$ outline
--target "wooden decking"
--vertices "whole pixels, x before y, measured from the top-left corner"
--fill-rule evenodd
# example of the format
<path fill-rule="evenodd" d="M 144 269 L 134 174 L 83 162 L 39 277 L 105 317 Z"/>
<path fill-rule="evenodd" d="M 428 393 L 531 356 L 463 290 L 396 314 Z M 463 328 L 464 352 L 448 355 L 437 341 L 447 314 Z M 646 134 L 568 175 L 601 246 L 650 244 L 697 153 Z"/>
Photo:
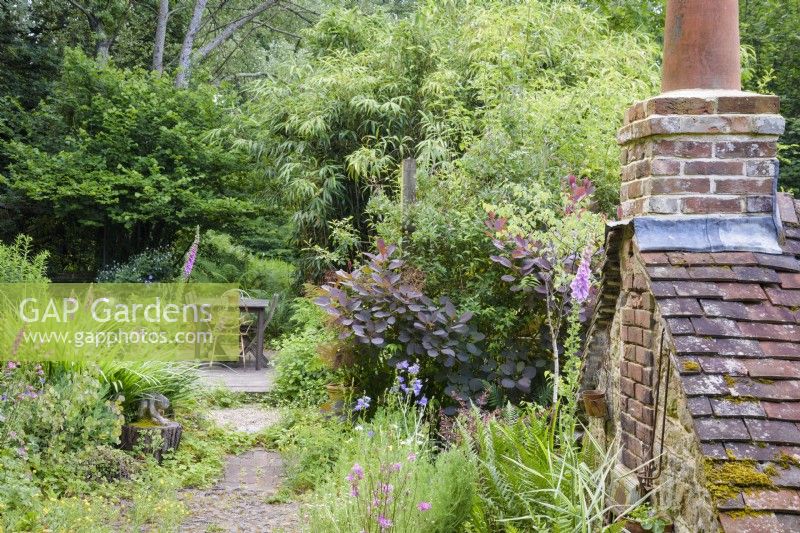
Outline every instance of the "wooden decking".
<path fill-rule="evenodd" d="M 203 384 L 210 388 L 216 388 L 223 387 L 236 392 L 261 393 L 271 390 L 274 379 L 274 369 L 270 367 L 257 370 L 250 366 L 244 368 L 227 366 L 220 363 L 214 363 L 213 366 L 203 365 L 200 369 Z"/>

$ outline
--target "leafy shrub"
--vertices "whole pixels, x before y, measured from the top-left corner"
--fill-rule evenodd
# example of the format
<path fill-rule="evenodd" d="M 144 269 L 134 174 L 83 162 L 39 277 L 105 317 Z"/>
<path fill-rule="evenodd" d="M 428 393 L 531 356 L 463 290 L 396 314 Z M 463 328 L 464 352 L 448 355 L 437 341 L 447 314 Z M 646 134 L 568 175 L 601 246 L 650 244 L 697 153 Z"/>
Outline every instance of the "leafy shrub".
<path fill-rule="evenodd" d="M 96 278 L 98 282 L 133 283 L 150 282 L 167 282 L 174 281 L 178 274 L 178 267 L 176 255 L 171 249 L 148 249 L 134 256 L 125 263 L 115 264 L 100 271 Z"/>
<path fill-rule="evenodd" d="M 438 305 L 420 291 L 403 281 L 401 269 L 405 261 L 391 258 L 397 248 L 378 240 L 377 254 L 366 254 L 370 262 L 350 273 L 337 272 L 337 284 L 322 286 L 327 295 L 315 299 L 316 303 L 326 310 L 345 331 L 344 335 L 354 335 L 358 343 L 379 349 L 390 347 L 401 348 L 387 361 L 391 366 L 407 358 L 418 361 L 440 380 L 448 382 L 447 393 L 465 399 L 484 389 L 484 382 L 472 372 L 481 350 L 474 344 L 485 337 L 469 325 L 472 313 L 459 314 L 449 298 L 441 297 Z"/>
<path fill-rule="evenodd" d="M 225 283 L 239 283 L 240 288 L 259 297 L 280 294 L 284 296 L 291 292 L 295 281 L 294 266 L 283 261 L 261 258 L 246 248 L 233 242 L 230 235 L 209 230 L 202 235 L 200 249 L 192 274 L 192 280 Z"/>
<path fill-rule="evenodd" d="M 28 115 L 25 128 L 11 140 L 0 143 L 0 157 L 9 162 L 3 173 L 2 203 L 9 205 L 15 220 L 26 220 L 37 243 L 52 251 L 55 268 L 95 272 L 107 264 L 168 243 L 183 228 L 196 226 L 236 229 L 239 222 L 260 211 L 249 190 L 249 158 L 217 136 L 212 139 L 206 133 L 229 120 L 229 95 L 222 87 L 202 86 L 192 90 L 179 89 L 166 77 L 158 77 L 145 70 L 126 70 L 98 63 L 75 50 L 66 50 L 60 77 L 54 81 L 50 93 Z"/>
<path fill-rule="evenodd" d="M 142 469 L 143 465 L 137 462 L 135 458 L 124 451 L 107 445 L 99 445 L 94 447 L 85 448 L 76 454 L 74 459 L 78 465 L 81 477 L 89 482 L 98 483 L 129 479 Z"/>
<path fill-rule="evenodd" d="M 454 197 L 440 202 L 472 207 L 469 197 L 489 202 L 496 185 L 507 180 L 535 190 L 559 190 L 559 177 L 573 171 L 598 183 L 600 206 L 610 213 L 618 199 L 618 151 L 614 139 L 622 112 L 636 99 L 653 94 L 658 82 L 658 51 L 646 34 L 613 32 L 604 19 L 570 2 L 530 1 L 521 3 L 504 0 L 495 2 L 417 2 L 411 17 L 398 20 L 387 13 L 367 14 L 335 8 L 325 13 L 300 44 L 306 53 L 282 57 L 271 65 L 271 76 L 249 87 L 253 95 L 233 127 L 271 174 L 285 181 L 284 196 L 295 210 L 296 241 L 335 250 L 332 221 L 351 219 L 364 244 L 371 229 L 365 211 L 376 191 L 384 191 L 389 198 L 396 199 L 400 161 L 414 155 L 419 163 L 419 203 L 431 206 L 437 193 Z"/>
<path fill-rule="evenodd" d="M 314 489 L 328 479 L 331 471 L 340 456 L 349 444 L 353 426 L 336 418 L 326 417 L 314 410 L 302 409 L 286 410 L 278 424 L 267 429 L 265 438 L 268 445 L 281 451 L 287 459 L 286 481 L 285 488 L 290 491 L 299 493 Z"/>
<path fill-rule="evenodd" d="M 37 283 L 49 281 L 46 275 L 46 262 L 49 254 L 45 252 L 34 254 L 32 250 L 32 238 L 24 235 L 18 235 L 13 243 L 8 246 L 0 242 L 0 283 L 15 283 L 24 282 Z"/>
<path fill-rule="evenodd" d="M 32 498 L 38 496 L 42 491 L 53 494 L 81 494 L 99 481 L 98 474 L 104 476 L 113 474 L 109 464 L 90 463 L 87 459 L 100 457 L 106 447 L 117 445 L 122 421 L 121 411 L 116 403 L 106 400 L 106 389 L 92 376 L 82 373 L 70 373 L 59 376 L 52 382 L 45 381 L 43 369 L 37 365 L 6 362 L 0 377 L 0 455 L 3 459 L 4 468 L 0 470 L 0 481 L 5 489 L 0 492 L 0 510 L 24 510 Z M 118 474 L 127 467 L 118 462 Z"/>
<path fill-rule="evenodd" d="M 13 416 L 7 416 L 4 434 L 7 439 L 10 432 L 14 431 L 16 435 L 13 440 L 28 453 L 46 453 L 54 457 L 62 451 L 78 450 L 87 444 L 117 444 L 122 420 L 119 405 L 106 399 L 108 395 L 106 387 L 93 377 L 85 373 L 75 372 L 59 376 L 51 383 L 43 383 L 38 392 L 26 385 L 27 393 L 16 394 L 16 399 L 8 401 L 7 409 L 13 409 Z M 12 383 L 17 378 L 9 377 Z"/>
<path fill-rule="evenodd" d="M 517 203 L 498 206 L 505 216 L 497 216 L 491 209 L 486 224 L 494 245 L 501 253 L 489 258 L 507 269 L 501 279 L 510 284 L 510 291 L 528 294 L 527 302 L 534 310 L 538 308 L 544 311 L 544 337 L 549 341 L 553 372 L 553 404 L 558 400 L 562 359 L 577 356 L 577 344 L 580 340 L 580 323 L 585 321 L 595 295 L 592 283 L 592 267 L 601 257 L 600 245 L 604 218 L 588 210 L 594 188 L 590 181 L 585 179 L 580 182 L 573 176 L 568 177 L 568 191 L 558 195 L 537 194 L 531 195 L 517 187 Z M 499 365 L 501 377 L 500 385 L 505 389 L 530 389 L 530 372 L 536 369 L 522 361 L 509 360 Z"/>
<path fill-rule="evenodd" d="M 326 326 L 324 313 L 306 298 L 297 298 L 294 303 L 294 313 L 292 321 L 296 328 L 293 332 L 283 337 L 278 343 L 278 350 L 274 362 L 276 373 L 274 388 L 271 392 L 271 398 L 283 405 L 311 406 L 320 404 L 326 397 L 325 385 L 337 381 L 336 374 L 320 357 L 320 348 L 336 340 L 336 334 Z"/>

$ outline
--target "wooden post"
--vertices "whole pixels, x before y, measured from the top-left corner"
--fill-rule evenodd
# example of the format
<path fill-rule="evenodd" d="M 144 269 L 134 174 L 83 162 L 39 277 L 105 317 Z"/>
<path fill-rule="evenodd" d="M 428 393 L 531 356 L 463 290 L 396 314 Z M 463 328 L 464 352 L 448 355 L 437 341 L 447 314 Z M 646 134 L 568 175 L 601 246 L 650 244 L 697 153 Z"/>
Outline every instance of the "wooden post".
<path fill-rule="evenodd" d="M 402 182 L 401 187 L 403 212 L 405 212 L 411 204 L 416 203 L 416 160 L 413 158 L 405 158 L 402 163 Z"/>
<path fill-rule="evenodd" d="M 403 220 L 403 235 L 405 236 L 414 231 L 408 220 L 408 211 L 411 205 L 416 202 L 416 160 L 413 158 L 407 158 L 402 161 L 401 203 Z"/>
<path fill-rule="evenodd" d="M 256 343 L 255 366 L 256 371 L 261 369 L 261 358 L 263 357 L 264 347 L 265 312 L 265 309 L 262 307 L 257 310 L 257 328 Z"/>

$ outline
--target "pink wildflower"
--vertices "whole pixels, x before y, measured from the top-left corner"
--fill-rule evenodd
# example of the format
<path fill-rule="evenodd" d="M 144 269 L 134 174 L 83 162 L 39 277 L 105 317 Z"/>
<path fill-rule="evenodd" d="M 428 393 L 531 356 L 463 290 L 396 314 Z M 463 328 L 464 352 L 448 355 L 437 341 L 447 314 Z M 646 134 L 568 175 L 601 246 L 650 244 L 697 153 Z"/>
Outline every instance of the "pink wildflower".
<path fill-rule="evenodd" d="M 587 252 L 582 260 L 575 277 L 570 285 L 572 292 L 572 297 L 576 302 L 581 303 L 585 301 L 589 297 L 590 285 L 590 256 Z"/>
<path fill-rule="evenodd" d="M 183 269 L 183 280 L 187 282 L 189 278 L 193 269 L 197 254 L 200 240 L 200 230 L 198 225 L 196 228 L 195 238 L 186 256 L 186 260 Z"/>
<path fill-rule="evenodd" d="M 423 502 L 425 501 L 418 503 L 417 507 L 419 511 L 423 512 L 431 509 L 432 505 L 428 502 Z"/>

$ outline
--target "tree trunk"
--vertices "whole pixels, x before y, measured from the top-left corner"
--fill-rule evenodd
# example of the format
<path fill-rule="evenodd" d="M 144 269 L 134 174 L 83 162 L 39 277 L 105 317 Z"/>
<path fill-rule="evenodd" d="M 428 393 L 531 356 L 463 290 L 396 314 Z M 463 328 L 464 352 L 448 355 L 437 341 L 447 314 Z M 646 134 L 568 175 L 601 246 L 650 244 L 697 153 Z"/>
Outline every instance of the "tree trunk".
<path fill-rule="evenodd" d="M 256 6 L 240 18 L 230 23 L 210 42 L 201 48 L 197 53 L 198 59 L 203 59 L 208 56 L 211 52 L 230 38 L 236 31 L 262 13 L 276 4 L 278 0 L 268 0 Z"/>
<path fill-rule="evenodd" d="M 194 41 L 199 30 L 207 0 L 196 0 L 193 16 L 184 39 L 179 59 L 179 68 L 175 83 L 176 87 L 185 88 L 188 84 L 194 62 L 203 60 L 215 49 L 227 41 L 242 27 L 259 15 L 277 4 L 279 0 L 269 0 L 259 3 L 244 15 L 226 25 L 216 37 L 193 54 Z"/>
<path fill-rule="evenodd" d="M 76 0 L 68 0 L 71 4 L 82 12 L 86 17 L 92 32 L 95 36 L 95 59 L 102 64 L 106 64 L 110 57 L 110 49 L 113 42 L 113 38 L 108 36 L 103 25 L 102 20 L 91 11 Z"/>
<path fill-rule="evenodd" d="M 107 64 L 110 58 L 110 50 L 112 43 L 112 39 L 107 37 L 101 26 L 100 32 L 98 34 L 98 38 L 95 49 L 95 59 L 102 65 Z"/>
<path fill-rule="evenodd" d="M 208 0 L 196 0 L 194 10 L 181 49 L 178 65 L 178 71 L 175 82 L 175 86 L 181 88 L 187 87 L 190 75 L 192 54 L 195 39 L 201 25 L 203 13 L 205 9 Z"/>
<path fill-rule="evenodd" d="M 153 53 L 152 70 L 163 74 L 163 59 L 165 44 L 168 16 L 169 18 L 169 0 L 159 0 L 159 5 L 157 22 Z"/>

